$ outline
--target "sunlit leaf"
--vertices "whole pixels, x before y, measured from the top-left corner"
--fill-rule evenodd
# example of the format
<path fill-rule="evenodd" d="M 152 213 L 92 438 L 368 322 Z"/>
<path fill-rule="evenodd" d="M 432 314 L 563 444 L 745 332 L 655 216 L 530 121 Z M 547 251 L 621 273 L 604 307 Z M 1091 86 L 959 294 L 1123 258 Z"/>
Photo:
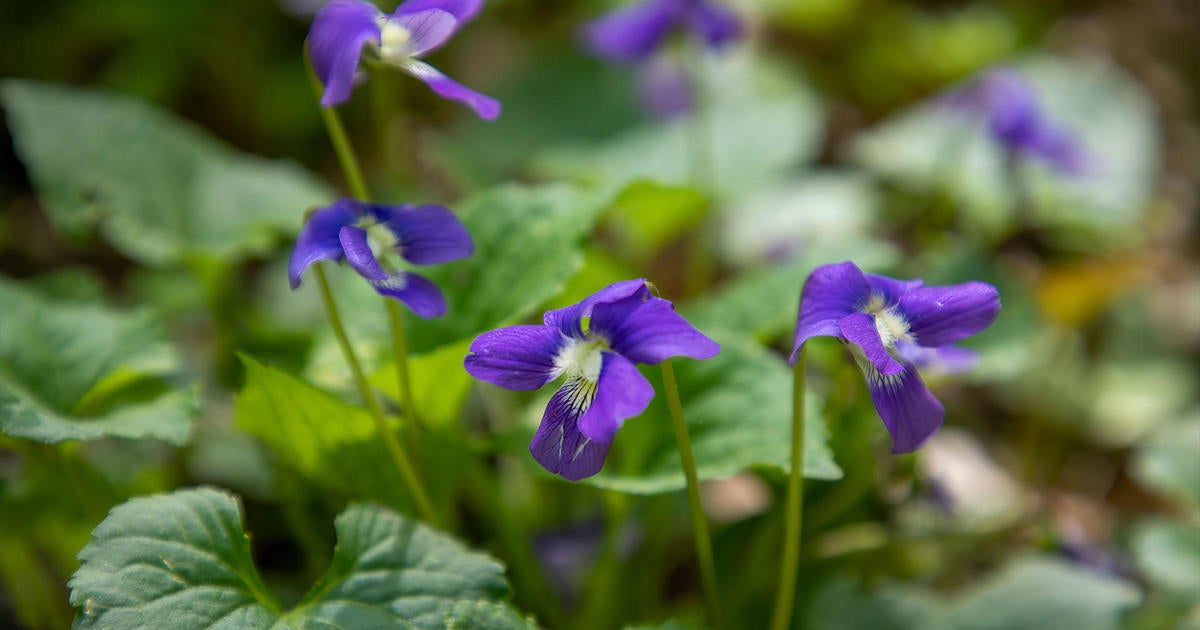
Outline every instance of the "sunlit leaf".
<path fill-rule="evenodd" d="M 313 482 L 352 498 L 374 498 L 392 503 L 403 500 L 403 490 L 378 434 L 373 420 L 363 408 L 350 405 L 283 372 L 242 355 L 246 384 L 236 398 L 236 420 L 238 427 L 260 438 L 279 459 Z"/>
<path fill-rule="evenodd" d="M 409 368 L 413 398 L 423 426 L 445 430 L 459 424 L 461 411 L 473 380 L 463 367 L 463 360 L 468 352 L 469 340 L 458 343 L 444 346 L 435 350 L 409 358 Z M 372 382 L 395 400 L 400 402 L 399 385 L 395 364 L 391 363 L 372 378 Z"/>
<path fill-rule="evenodd" d="M 703 177 L 705 186 L 714 186 L 720 199 L 738 199 L 779 177 L 782 173 L 816 156 L 823 124 L 820 104 L 812 91 L 782 66 L 754 56 L 748 51 L 732 51 L 719 57 L 704 60 L 711 101 L 703 114 L 707 120 L 697 127 L 690 117 L 636 128 L 605 143 L 559 149 L 538 156 L 535 167 L 542 174 L 618 188 L 646 178 L 669 186 L 683 186 Z M 712 165 L 706 165 L 706 153 L 711 153 Z"/>
<path fill-rule="evenodd" d="M 873 248 L 885 248 L 879 239 L 874 238 L 881 199 L 875 184 L 863 172 L 823 170 L 781 181 L 759 191 L 727 209 L 721 218 L 719 249 L 725 259 L 740 266 L 767 264 L 794 254 L 822 250 L 827 257 L 842 249 L 844 257 L 858 258 L 850 252 L 871 256 Z"/>
<path fill-rule="evenodd" d="M 645 255 L 653 252 L 673 238 L 699 223 L 705 217 L 709 201 L 701 194 L 690 188 L 661 185 L 649 180 L 640 180 L 628 185 L 615 199 L 609 215 L 616 229 L 635 251 Z"/>

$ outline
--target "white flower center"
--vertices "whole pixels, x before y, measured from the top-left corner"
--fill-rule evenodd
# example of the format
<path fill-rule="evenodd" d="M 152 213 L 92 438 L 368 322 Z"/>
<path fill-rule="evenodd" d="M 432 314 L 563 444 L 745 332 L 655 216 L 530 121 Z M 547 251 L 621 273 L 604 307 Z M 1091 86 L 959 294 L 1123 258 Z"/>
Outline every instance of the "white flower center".
<path fill-rule="evenodd" d="M 905 318 L 893 308 L 888 308 L 883 296 L 877 293 L 873 293 L 870 300 L 864 309 L 865 313 L 874 315 L 874 322 L 878 333 L 885 348 L 892 349 L 898 341 L 909 340 L 909 325 Z"/>
<path fill-rule="evenodd" d="M 568 379 L 577 378 L 582 379 L 592 384 L 597 384 L 602 366 L 602 352 L 605 346 L 602 340 L 586 341 L 574 340 L 561 350 L 555 361 L 555 366 L 560 374 L 566 375 Z"/>
<path fill-rule="evenodd" d="M 381 32 L 380 55 L 383 60 L 395 64 L 402 64 L 413 56 L 411 45 L 412 36 L 411 32 L 398 23 L 386 18 L 381 18 Z"/>
<path fill-rule="evenodd" d="M 402 249 L 395 234 L 384 224 L 368 218 L 359 222 L 358 226 L 366 232 L 368 245 L 375 258 L 386 270 L 393 271 L 399 268 Z"/>

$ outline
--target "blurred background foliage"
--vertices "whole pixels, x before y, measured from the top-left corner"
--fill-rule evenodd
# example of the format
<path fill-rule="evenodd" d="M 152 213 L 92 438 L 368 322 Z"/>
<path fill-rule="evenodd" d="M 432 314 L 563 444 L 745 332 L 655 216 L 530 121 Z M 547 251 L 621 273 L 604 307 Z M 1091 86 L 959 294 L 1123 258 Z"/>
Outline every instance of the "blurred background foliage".
<path fill-rule="evenodd" d="M 814 346 L 808 500 L 798 617 L 810 628 L 1200 628 L 1200 268 L 1197 256 L 1199 5 L 1177 1 L 739 0 L 751 41 L 719 59 L 702 59 L 716 175 L 712 202 L 689 186 L 687 121 L 654 121 L 637 107 L 631 74 L 582 54 L 575 29 L 611 6 L 602 1 L 490 0 L 482 17 L 433 60 L 455 77 L 505 103 L 499 122 L 483 123 L 403 77 L 380 73 L 343 110 L 375 191 L 384 199 L 452 202 L 483 246 L 473 260 L 437 272 L 459 315 L 414 325 L 416 397 L 432 429 L 422 462 L 436 494 L 452 498 L 455 531 L 509 563 L 518 606 L 549 626 L 597 627 L 697 615 L 687 524 L 661 400 L 621 434 L 605 473 L 575 487 L 531 467 L 524 450 L 544 400 L 477 386 L 460 369 L 466 341 L 480 330 L 571 302 L 614 280 L 645 274 L 726 347 L 718 362 L 681 366 L 685 405 L 707 432 L 694 435 L 713 520 L 723 590 L 742 628 L 764 625 L 777 567 L 789 392 L 783 360 L 802 278 L 818 264 L 852 258 L 865 269 L 940 283 L 985 279 L 1002 289 L 1002 318 L 974 344 L 982 363 L 964 378 L 929 378 L 949 410 L 948 426 L 916 456 L 893 457 L 858 376 L 835 344 Z M 9 0 L 0 5 L 0 95 L 6 132 L 0 162 L 0 418 L 0 627 L 66 627 L 72 618 L 65 583 L 90 532 L 112 506 L 130 497 L 196 484 L 216 484 L 242 494 L 258 567 L 281 600 L 294 601 L 329 562 L 334 516 L 353 497 L 404 507 L 405 498 L 372 472 L 388 466 L 363 414 L 336 398 L 351 388 L 313 291 L 288 291 L 283 265 L 305 208 L 327 201 L 343 183 L 316 109 L 300 55 L 314 0 Z M 996 149 L 973 127 L 948 117 L 927 99 L 996 63 L 1014 64 L 1030 77 L 1044 103 L 1098 158 L 1099 172 L 1073 180 L 1024 164 L 1033 209 L 1025 213 Z M 365 285 L 333 273 L 336 291 L 381 390 L 395 388 L 382 311 Z M 688 247 L 698 233 L 717 255 L 717 269 L 700 287 L 687 281 Z M 264 399 L 274 390 L 304 402 L 286 423 Z M 43 405 L 32 410 L 13 403 L 28 394 Z"/>

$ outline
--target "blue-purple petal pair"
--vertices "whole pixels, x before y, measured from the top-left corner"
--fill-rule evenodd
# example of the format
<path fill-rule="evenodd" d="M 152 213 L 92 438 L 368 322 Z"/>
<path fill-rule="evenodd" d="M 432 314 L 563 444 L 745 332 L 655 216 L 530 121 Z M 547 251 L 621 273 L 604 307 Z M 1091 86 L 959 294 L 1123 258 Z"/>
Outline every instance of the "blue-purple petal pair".
<path fill-rule="evenodd" d="M 972 352 L 952 345 L 987 328 L 997 318 L 1000 307 L 999 293 L 994 286 L 979 281 L 949 286 L 924 286 L 921 280 L 900 280 L 862 272 L 853 262 L 845 262 L 818 267 L 809 276 L 802 291 L 795 339 L 790 361 L 794 363 L 806 340 L 816 336 L 832 336 L 848 344 L 865 376 L 874 405 L 893 439 L 893 453 L 910 452 L 920 447 L 944 422 L 945 409 L 926 387 L 916 369 L 923 364 L 939 363 L 948 371 L 959 371 L 975 360 Z"/>
<path fill-rule="evenodd" d="M 659 54 L 672 32 L 681 31 L 689 33 L 709 49 L 717 50 L 738 39 L 742 32 L 742 25 L 733 11 L 711 0 L 645 0 L 636 4 L 618 9 L 588 24 L 582 33 L 585 44 L 595 55 L 614 62 L 639 64 L 637 86 L 641 102 L 649 111 L 665 119 L 691 110 L 694 98 L 692 79 L 678 61 L 666 54 Z"/>
<path fill-rule="evenodd" d="M 365 0 L 332 0 L 316 14 L 308 34 L 308 52 L 317 76 L 325 89 L 321 101 L 322 106 L 335 106 L 348 100 L 358 79 L 363 52 L 372 52 L 379 61 L 409 74 L 424 82 L 438 95 L 471 107 L 481 118 L 492 120 L 499 116 L 501 107 L 497 100 L 460 85 L 420 58 L 445 44 L 453 34 L 480 11 L 484 0 L 406 0 L 389 15 Z"/>
<path fill-rule="evenodd" d="M 644 0 L 633 5 L 618 9 L 587 25 L 583 32 L 587 45 L 596 55 L 616 62 L 640 62 L 645 60 L 660 48 L 673 30 L 684 29 L 712 49 L 718 49 L 737 39 L 741 33 L 741 25 L 735 13 L 720 4 L 707 0 Z"/>
<path fill-rule="evenodd" d="M 370 204 L 346 198 L 313 212 L 303 226 L 289 261 L 289 278 L 292 289 L 297 288 L 306 269 L 312 264 L 323 260 L 340 261 L 344 259 L 382 295 L 402 302 L 418 315 L 425 318 L 442 316 L 446 310 L 446 302 L 439 288 L 431 281 L 417 274 L 396 268 L 396 258 L 415 265 L 432 265 L 465 258 L 473 254 L 473 242 L 465 227 L 449 209 L 435 205 L 411 205 L 387 206 Z"/>
<path fill-rule="evenodd" d="M 654 389 L 635 367 L 637 363 L 656 364 L 675 355 L 705 360 L 718 354 L 720 347 L 675 312 L 672 302 L 653 296 L 643 278 L 612 284 L 574 305 L 545 313 L 542 325 L 515 325 L 491 331 L 476 337 L 463 364 L 473 377 L 511 390 L 535 390 L 562 376 L 566 380 L 551 398 L 530 447 L 531 455 L 548 471 L 575 482 L 600 472 L 611 443 L 625 420 L 641 414 L 654 396 Z"/>
<path fill-rule="evenodd" d="M 1087 173 L 1090 166 L 1088 156 L 1080 143 L 1074 135 L 1048 116 L 1040 104 L 1033 86 L 1018 72 L 1010 68 L 997 68 L 987 72 L 966 87 L 947 96 L 947 101 L 951 106 L 968 112 L 983 122 L 992 138 L 1011 153 L 1039 158 L 1063 174 L 1076 175 Z"/>

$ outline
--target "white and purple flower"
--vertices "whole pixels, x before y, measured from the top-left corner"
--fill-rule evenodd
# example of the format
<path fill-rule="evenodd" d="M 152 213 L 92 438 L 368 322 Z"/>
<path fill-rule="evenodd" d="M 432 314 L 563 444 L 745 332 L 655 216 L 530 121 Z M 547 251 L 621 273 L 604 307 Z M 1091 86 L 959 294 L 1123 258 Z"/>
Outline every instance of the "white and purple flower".
<path fill-rule="evenodd" d="M 1017 71 L 1009 68 L 997 68 L 987 72 L 967 87 L 947 95 L 947 101 L 951 106 L 968 112 L 982 121 L 993 139 L 1014 155 L 1025 155 L 1041 159 L 1062 173 L 1074 175 L 1086 173 L 1089 167 L 1087 154 L 1076 138 L 1067 130 L 1049 118 L 1040 104 L 1033 86 Z"/>
<path fill-rule="evenodd" d="M 463 364 L 473 377 L 511 390 L 535 390 L 562 376 L 566 380 L 551 398 L 530 447 L 531 455 L 548 471 L 574 481 L 599 473 L 612 441 L 625 420 L 641 414 L 654 396 L 654 388 L 636 368 L 637 363 L 656 364 L 676 355 L 705 360 L 718 354 L 720 347 L 675 312 L 672 302 L 651 295 L 644 279 L 614 283 L 573 306 L 546 312 L 543 325 L 515 325 L 484 333 L 475 339 Z"/>
<path fill-rule="evenodd" d="M 446 312 L 446 302 L 439 288 L 431 281 L 417 274 L 402 270 L 402 261 L 416 265 L 432 265 L 465 258 L 473 253 L 473 242 L 465 227 L 449 209 L 435 205 L 413 205 L 387 206 L 370 204 L 347 198 L 316 210 L 305 222 L 289 261 L 289 277 L 292 289 L 299 287 L 302 274 L 313 263 L 324 260 L 340 261 L 344 259 L 382 295 L 396 299 L 423 318 L 438 317 Z"/>
<path fill-rule="evenodd" d="M 583 33 L 589 47 L 597 55 L 616 62 L 641 62 L 648 58 L 662 46 L 668 36 L 677 28 L 683 28 L 702 41 L 709 49 L 718 49 L 737 39 L 741 33 L 741 25 L 734 13 L 722 5 L 704 0 L 645 0 L 636 4 L 618 9 L 587 25 Z"/>
<path fill-rule="evenodd" d="M 583 30 L 583 37 L 588 48 L 596 55 L 614 62 L 639 64 L 638 83 L 641 102 L 650 110 L 661 117 L 668 118 L 690 110 L 694 99 L 692 80 L 678 61 L 658 53 L 672 33 L 679 30 L 689 33 L 709 49 L 717 50 L 738 39 L 742 32 L 742 27 L 735 13 L 722 5 L 706 0 L 645 0 L 636 4 L 618 9 L 588 24 Z"/>
<path fill-rule="evenodd" d="M 999 293 L 994 286 L 979 281 L 949 286 L 924 286 L 921 280 L 904 281 L 862 272 L 852 261 L 818 267 L 808 277 L 802 292 L 794 345 L 790 360 L 794 364 L 805 341 L 816 336 L 832 336 L 848 344 L 865 376 L 874 405 L 893 439 L 893 453 L 911 452 L 921 446 L 944 423 L 945 407 L 928 390 L 917 371 L 917 365 L 940 355 L 943 362 L 954 365 L 970 360 L 963 349 L 951 345 L 987 328 L 997 317 L 1000 307 Z"/>
<path fill-rule="evenodd" d="M 392 14 L 386 14 L 366 0 L 332 0 L 317 13 L 309 31 L 308 52 L 317 76 L 325 87 L 321 106 L 334 106 L 349 100 L 364 52 L 368 52 L 379 62 L 396 68 L 421 80 L 441 97 L 468 105 L 482 118 L 492 120 L 499 116 L 501 107 L 498 101 L 459 84 L 420 59 L 441 46 L 464 24 L 473 18 L 482 7 L 483 0 L 406 0 Z"/>

